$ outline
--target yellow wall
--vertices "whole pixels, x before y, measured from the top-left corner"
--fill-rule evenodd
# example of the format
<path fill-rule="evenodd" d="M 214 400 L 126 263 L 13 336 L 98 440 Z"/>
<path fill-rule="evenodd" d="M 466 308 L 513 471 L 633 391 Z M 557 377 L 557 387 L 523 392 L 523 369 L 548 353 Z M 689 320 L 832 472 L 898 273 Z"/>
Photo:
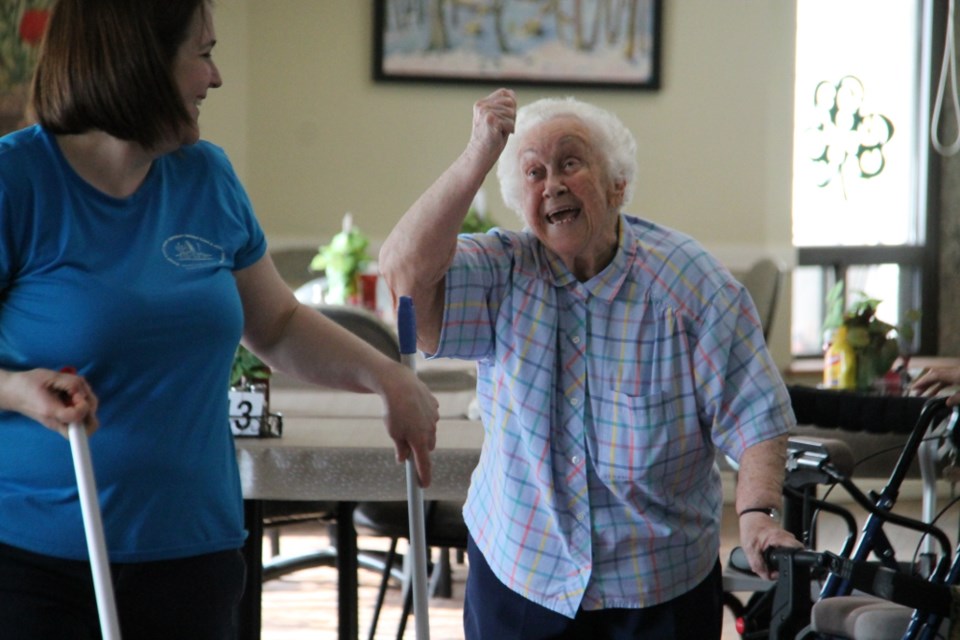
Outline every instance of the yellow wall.
<path fill-rule="evenodd" d="M 225 147 L 236 165 L 273 247 L 324 242 L 339 229 L 341 218 L 348 210 L 374 241 L 381 240 L 414 199 L 459 152 L 468 139 L 473 102 L 493 89 L 487 86 L 378 83 L 372 79 L 373 2 L 359 0 L 217 0 L 215 16 L 219 44 L 214 52 L 226 84 L 208 96 L 201 122 L 205 137 Z M 665 0 L 662 36 L 662 88 L 657 92 L 516 87 L 521 103 L 543 96 L 574 95 L 615 111 L 639 138 L 640 179 L 629 211 L 693 234 L 732 269 L 742 269 L 761 254 L 774 254 L 789 265 L 793 260 L 790 238 L 791 147 L 795 0 Z M 503 226 L 518 227 L 515 215 L 502 207 L 495 178 L 489 178 L 486 186 L 493 215 Z M 781 316 L 774 333 L 786 336 L 787 320 Z"/>

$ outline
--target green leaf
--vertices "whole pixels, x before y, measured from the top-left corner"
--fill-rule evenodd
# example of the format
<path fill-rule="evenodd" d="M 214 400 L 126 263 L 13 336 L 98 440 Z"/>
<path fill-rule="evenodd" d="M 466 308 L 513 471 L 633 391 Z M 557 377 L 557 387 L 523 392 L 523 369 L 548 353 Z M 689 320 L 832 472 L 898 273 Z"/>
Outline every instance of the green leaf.
<path fill-rule="evenodd" d="M 471 207 L 461 226 L 460 233 L 483 233 L 496 226 L 491 219 L 480 215 L 476 209 Z"/>
<path fill-rule="evenodd" d="M 868 324 L 867 329 L 870 334 L 878 336 L 885 337 L 897 328 L 893 325 L 876 319 L 874 319 Z"/>
<path fill-rule="evenodd" d="M 878 360 L 877 359 L 875 372 L 877 376 L 883 376 L 888 372 L 900 354 L 900 350 L 896 340 L 888 339 L 883 344 L 880 349 Z"/>
<path fill-rule="evenodd" d="M 847 342 L 855 349 L 859 349 L 867 347 L 870 343 L 869 331 L 865 327 L 857 326 L 852 327 L 848 326 L 847 333 Z"/>
<path fill-rule="evenodd" d="M 243 379 L 250 380 L 257 380 L 268 379 L 271 374 L 270 368 L 257 356 L 242 345 L 238 345 L 234 357 L 231 369 L 230 380 L 230 386 L 236 386 L 242 383 Z"/>
<path fill-rule="evenodd" d="M 309 265 L 310 270 L 316 272 L 323 271 L 341 273 L 346 277 L 354 277 L 370 260 L 367 250 L 370 242 L 365 235 L 354 226 L 350 230 L 337 233 L 326 246 L 321 246 Z"/>
<path fill-rule="evenodd" d="M 823 325 L 824 329 L 838 329 L 843 323 L 843 282 L 839 281 L 829 290 L 825 298 L 826 313 Z"/>

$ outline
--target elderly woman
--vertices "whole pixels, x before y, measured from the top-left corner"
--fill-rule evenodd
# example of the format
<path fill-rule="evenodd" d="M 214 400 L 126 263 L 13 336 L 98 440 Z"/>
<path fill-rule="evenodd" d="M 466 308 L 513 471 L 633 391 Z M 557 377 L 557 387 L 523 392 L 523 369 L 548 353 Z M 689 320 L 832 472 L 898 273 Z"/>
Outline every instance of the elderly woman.
<path fill-rule="evenodd" d="M 780 505 L 786 433 L 794 422 L 788 396 L 767 351 L 755 310 L 745 289 L 690 237 L 620 212 L 633 195 L 637 146 L 631 134 L 613 114 L 575 100 L 539 100 L 517 111 L 514 92 L 499 90 L 475 104 L 471 138 L 465 150 L 408 211 L 383 245 L 379 262 L 394 293 L 414 296 L 420 348 L 433 355 L 477 360 L 485 443 L 464 511 L 471 537 L 464 618 L 466 638 L 719 638 L 722 618 L 719 543 L 722 490 L 715 458 L 718 449 L 740 461 L 737 501 L 742 540 L 753 568 L 769 577 L 761 553 L 766 547 L 800 545 L 772 516 Z M 472 199 L 496 161 L 504 202 L 520 215 L 527 228 L 518 233 L 495 229 L 486 234 L 457 236 Z"/>

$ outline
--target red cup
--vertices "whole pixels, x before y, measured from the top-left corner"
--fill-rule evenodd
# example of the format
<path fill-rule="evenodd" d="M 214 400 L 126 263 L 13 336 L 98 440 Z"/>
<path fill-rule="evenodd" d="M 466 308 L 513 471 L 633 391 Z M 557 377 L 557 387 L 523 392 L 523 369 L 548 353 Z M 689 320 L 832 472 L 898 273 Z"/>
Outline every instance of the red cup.
<path fill-rule="evenodd" d="M 377 294 L 378 274 L 374 273 L 364 273 L 359 275 L 360 285 L 360 298 L 361 306 L 372 312 L 377 312 Z"/>

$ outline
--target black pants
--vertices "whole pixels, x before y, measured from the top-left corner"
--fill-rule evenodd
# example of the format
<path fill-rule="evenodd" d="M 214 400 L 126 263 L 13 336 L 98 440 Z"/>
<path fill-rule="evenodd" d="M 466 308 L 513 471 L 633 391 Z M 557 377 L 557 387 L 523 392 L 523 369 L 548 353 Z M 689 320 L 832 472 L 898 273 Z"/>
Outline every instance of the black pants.
<path fill-rule="evenodd" d="M 111 566 L 121 630 L 124 640 L 180 639 L 211 640 L 235 640 L 237 633 L 237 611 L 244 584 L 245 566 L 239 549 L 181 559 L 142 563 L 118 563 Z M 0 544 L 0 636 L 6 640 L 98 640 L 101 636 L 95 593 L 89 563 L 59 559 Z"/>
<path fill-rule="evenodd" d="M 722 577 L 719 559 L 711 573 L 703 582 L 687 593 L 665 603 L 641 609 L 608 609 L 596 611 L 579 611 L 575 619 L 570 619 L 530 601 L 510 590 L 497 579 L 472 540 L 468 538 L 468 555 L 469 565 L 464 606 L 464 626 L 466 640 L 591 640 L 599 638 L 606 640 L 719 640 L 722 632 Z"/>

